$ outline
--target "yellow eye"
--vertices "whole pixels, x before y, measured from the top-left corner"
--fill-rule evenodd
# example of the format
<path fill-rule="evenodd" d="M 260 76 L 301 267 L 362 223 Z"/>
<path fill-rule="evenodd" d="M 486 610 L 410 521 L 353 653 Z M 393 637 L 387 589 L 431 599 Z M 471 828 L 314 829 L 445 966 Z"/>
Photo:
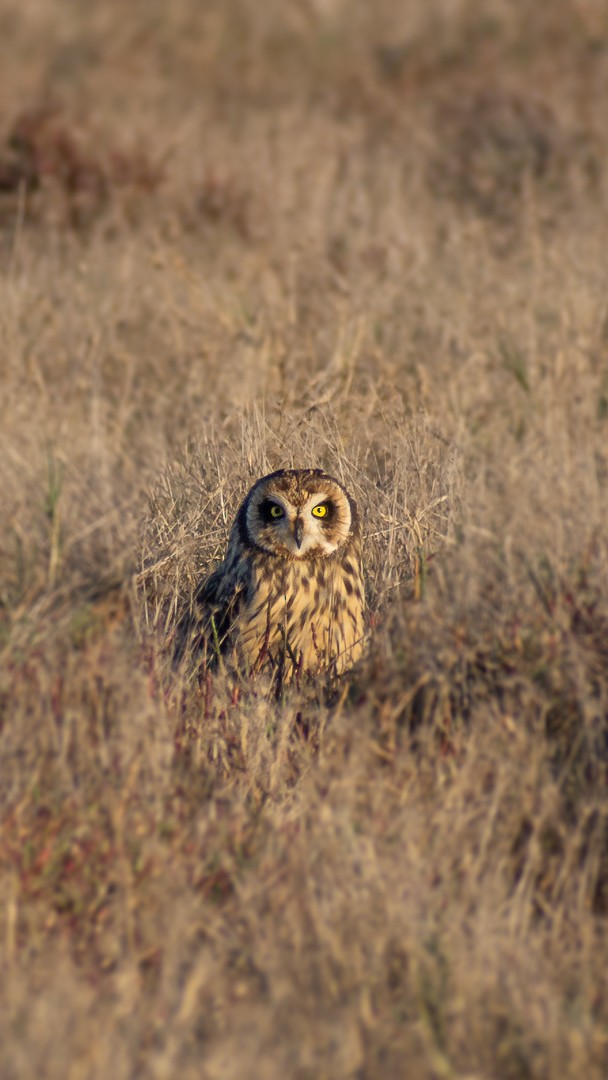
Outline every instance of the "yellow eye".
<path fill-rule="evenodd" d="M 328 508 L 327 504 L 322 503 L 317 505 L 312 509 L 312 513 L 314 517 L 322 518 L 326 516 L 328 512 Z"/>
<path fill-rule="evenodd" d="M 282 517 L 284 512 L 282 508 L 278 504 L 273 504 L 270 508 L 270 516 L 275 519 Z"/>

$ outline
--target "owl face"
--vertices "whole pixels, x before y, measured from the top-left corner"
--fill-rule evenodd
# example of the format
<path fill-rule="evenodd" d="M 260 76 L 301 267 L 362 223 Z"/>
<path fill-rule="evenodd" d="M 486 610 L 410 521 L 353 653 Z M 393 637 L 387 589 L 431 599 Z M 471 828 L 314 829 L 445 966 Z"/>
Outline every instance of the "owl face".
<path fill-rule="evenodd" d="M 243 504 L 244 522 L 248 540 L 267 553 L 294 560 L 324 557 L 332 554 L 349 538 L 356 513 L 354 505 L 338 481 L 321 470 L 281 470 L 259 480 L 250 491 Z"/>

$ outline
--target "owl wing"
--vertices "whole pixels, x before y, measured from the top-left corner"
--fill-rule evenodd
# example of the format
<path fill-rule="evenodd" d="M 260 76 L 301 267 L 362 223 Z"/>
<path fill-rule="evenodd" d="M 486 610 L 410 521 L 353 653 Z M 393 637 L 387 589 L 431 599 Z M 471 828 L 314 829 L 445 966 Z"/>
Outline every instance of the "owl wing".
<path fill-rule="evenodd" d="M 245 597 L 246 583 L 242 575 L 232 571 L 223 563 L 201 584 L 195 594 L 195 603 L 200 612 L 210 646 L 216 651 L 226 645 L 232 626 L 237 618 Z"/>
<path fill-rule="evenodd" d="M 225 560 L 196 589 L 191 606 L 181 619 L 177 629 L 174 656 L 177 663 L 189 647 L 198 652 L 205 650 L 210 659 L 226 649 L 229 644 L 231 630 L 245 601 L 248 584 L 248 562 L 243 556 L 241 545 L 232 537 Z"/>

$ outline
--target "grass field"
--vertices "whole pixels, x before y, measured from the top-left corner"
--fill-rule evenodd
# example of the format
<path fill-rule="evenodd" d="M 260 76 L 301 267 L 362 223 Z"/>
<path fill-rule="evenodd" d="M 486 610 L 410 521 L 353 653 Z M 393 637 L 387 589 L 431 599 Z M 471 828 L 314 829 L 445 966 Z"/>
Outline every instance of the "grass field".
<path fill-rule="evenodd" d="M 132 0 L 0 0 L 0 138 L 0 1074 L 3 1080 L 243 1080 L 581 1080 L 603 1080 L 608 1072 L 608 11 L 601 0 L 540 4 L 532 0 L 373 0 Z M 236 693 L 224 676 L 171 667 L 171 635 L 196 583 L 220 558 L 238 502 L 257 475 L 293 464 L 324 466 L 348 484 L 364 516 L 370 646 L 363 660 L 335 685 L 304 685 L 275 700 L 253 681 Z"/>

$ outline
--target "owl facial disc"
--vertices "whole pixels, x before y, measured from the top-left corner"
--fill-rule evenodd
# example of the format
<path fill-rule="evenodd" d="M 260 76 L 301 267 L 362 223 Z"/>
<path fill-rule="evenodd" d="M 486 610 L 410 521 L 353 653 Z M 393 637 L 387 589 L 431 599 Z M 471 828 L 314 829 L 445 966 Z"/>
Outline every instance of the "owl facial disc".
<path fill-rule="evenodd" d="M 254 492 L 246 511 L 247 534 L 262 551 L 281 557 L 300 559 L 313 555 L 322 557 L 332 554 L 344 543 L 350 533 L 352 518 L 349 501 L 333 481 L 329 485 L 315 490 L 313 486 L 295 493 L 284 489 L 278 484 L 273 488 Z"/>

